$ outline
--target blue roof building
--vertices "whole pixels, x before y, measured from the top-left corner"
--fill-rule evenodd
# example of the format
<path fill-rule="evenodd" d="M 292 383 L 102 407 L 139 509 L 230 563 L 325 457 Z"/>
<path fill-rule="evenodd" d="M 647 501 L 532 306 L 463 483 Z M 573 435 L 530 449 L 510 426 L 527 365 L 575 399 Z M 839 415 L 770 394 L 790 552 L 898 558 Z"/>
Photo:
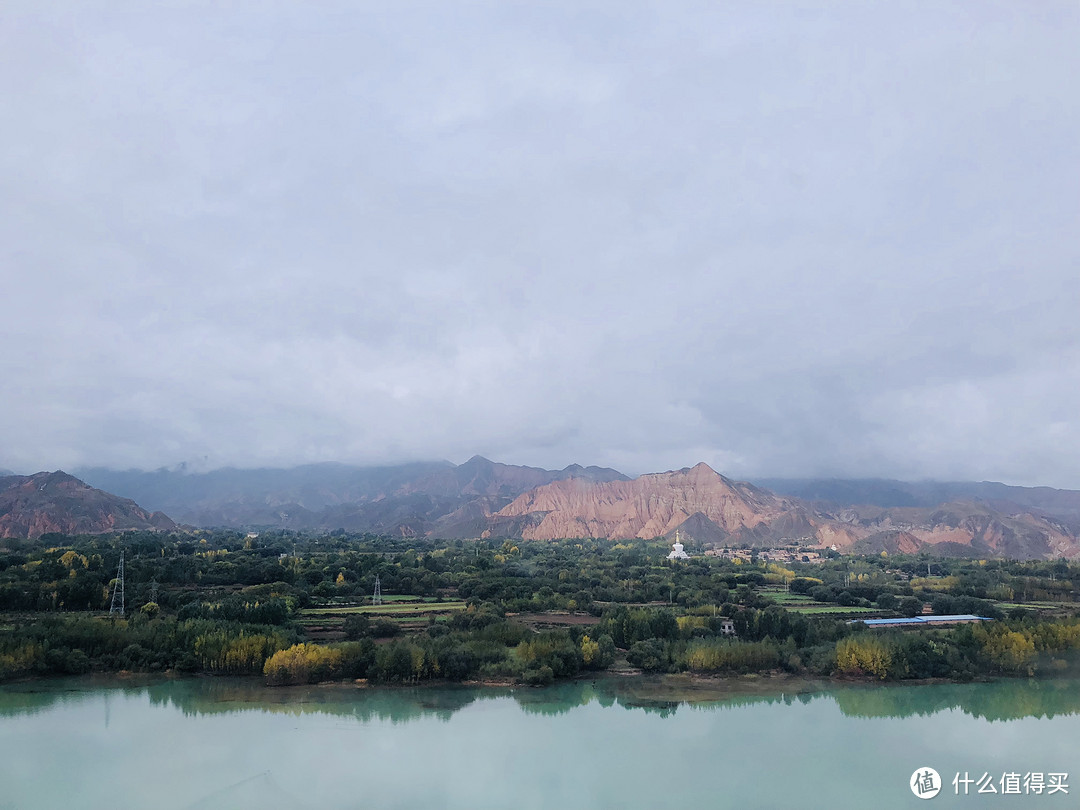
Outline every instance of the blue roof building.
<path fill-rule="evenodd" d="M 945 625 L 986 621 L 992 621 L 987 617 L 982 617 L 971 614 L 953 614 L 949 615 L 926 615 L 914 617 L 855 620 L 851 623 L 860 621 L 870 627 L 907 627 Z"/>

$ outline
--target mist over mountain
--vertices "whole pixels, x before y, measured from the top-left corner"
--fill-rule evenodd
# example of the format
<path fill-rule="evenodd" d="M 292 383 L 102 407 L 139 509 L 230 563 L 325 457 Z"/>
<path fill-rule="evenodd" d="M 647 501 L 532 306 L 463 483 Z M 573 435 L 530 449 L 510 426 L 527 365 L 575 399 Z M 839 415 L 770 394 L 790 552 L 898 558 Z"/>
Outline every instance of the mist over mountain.
<path fill-rule="evenodd" d="M 1080 519 L 1080 491 L 1038 487 L 1013 486 L 995 482 L 908 482 L 886 479 L 802 479 L 764 478 L 755 480 L 757 484 L 776 493 L 841 506 L 922 507 L 931 507 L 951 501 L 973 500 L 987 503 L 1003 511 L 1018 511 L 1031 510 L 1072 522 Z"/>
<path fill-rule="evenodd" d="M 73 471 L 77 476 L 103 489 L 122 494 L 150 507 L 175 515 L 183 521 L 197 525 L 213 525 L 212 514 L 230 504 L 240 508 L 275 507 L 288 504 L 313 512 L 334 505 L 371 499 L 408 483 L 453 467 L 449 462 L 428 462 L 380 467 L 359 467 L 334 463 L 309 464 L 288 468 L 240 469 L 229 467 L 206 472 L 189 472 L 184 465 L 171 469 L 118 471 L 102 468 L 81 468 Z"/>
<path fill-rule="evenodd" d="M 573 465 L 560 470 L 496 463 L 477 455 L 460 465 L 442 461 L 371 467 L 327 463 L 280 469 L 224 469 L 202 473 L 189 473 L 182 469 L 147 471 L 89 468 L 76 471 L 86 481 L 172 515 L 181 522 L 199 526 L 268 527 L 319 530 L 341 529 L 411 536 L 429 534 L 437 529 L 445 536 L 476 536 L 486 528 L 486 518 L 526 491 L 553 481 L 571 478 L 593 481 L 620 481 L 627 477 L 609 468 Z"/>

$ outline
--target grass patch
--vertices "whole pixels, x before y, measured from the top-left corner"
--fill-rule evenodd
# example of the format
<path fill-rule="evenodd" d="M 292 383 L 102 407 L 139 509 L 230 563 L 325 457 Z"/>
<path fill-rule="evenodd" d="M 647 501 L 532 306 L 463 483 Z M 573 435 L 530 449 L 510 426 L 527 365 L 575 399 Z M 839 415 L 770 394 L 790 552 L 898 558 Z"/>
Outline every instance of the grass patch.
<path fill-rule="evenodd" d="M 798 605 L 808 605 L 817 604 L 813 598 L 808 595 L 788 592 L 782 592 L 766 593 L 762 594 L 768 597 L 781 606 Z"/>
<path fill-rule="evenodd" d="M 401 602 L 428 603 L 436 603 L 442 601 L 437 597 L 423 597 L 408 595 L 399 595 L 383 595 L 382 598 L 384 602 L 396 603 Z"/>
<path fill-rule="evenodd" d="M 296 620 L 296 624 L 303 628 L 318 628 L 331 629 L 343 627 L 344 621 L 342 617 L 328 616 L 330 617 L 302 617 Z M 428 623 L 430 616 L 381 616 L 377 618 L 399 625 L 404 629 L 425 627 Z"/>
<path fill-rule="evenodd" d="M 426 602 L 394 603 L 378 605 L 369 605 L 309 608 L 301 610 L 301 616 L 319 616 L 361 614 L 371 614 L 392 617 L 398 615 L 419 615 L 428 613 L 449 612 L 462 610 L 466 607 L 464 601 L 444 601 L 442 602 Z"/>
<path fill-rule="evenodd" d="M 382 595 L 383 603 L 437 603 L 447 601 L 455 601 L 436 596 L 422 596 L 403 594 L 395 594 L 391 595 Z M 333 597 L 323 600 L 315 609 L 322 608 L 335 608 L 339 609 L 363 606 L 357 605 L 355 599 L 347 599 L 343 597 Z"/>
<path fill-rule="evenodd" d="M 879 609 L 867 607 L 830 605 L 818 604 L 803 605 L 794 605 L 787 608 L 793 611 L 805 614 L 818 615 L 827 615 L 834 614 L 838 615 L 853 614 L 882 613 Z"/>

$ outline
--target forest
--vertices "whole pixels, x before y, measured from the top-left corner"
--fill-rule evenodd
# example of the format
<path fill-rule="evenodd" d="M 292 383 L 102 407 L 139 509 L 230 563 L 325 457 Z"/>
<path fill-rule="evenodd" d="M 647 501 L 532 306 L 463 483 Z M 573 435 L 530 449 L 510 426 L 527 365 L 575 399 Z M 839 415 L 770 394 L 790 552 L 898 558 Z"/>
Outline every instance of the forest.
<path fill-rule="evenodd" d="M 1063 560 L 1029 562 L 893 555 L 855 557 L 832 554 L 813 562 L 772 562 L 764 552 L 741 557 L 688 546 L 689 560 L 669 561 L 664 542 L 581 539 L 568 541 L 433 540 L 365 535 L 198 531 L 187 533 L 135 532 L 0 540 L 0 679 L 94 672 L 143 671 L 263 676 L 269 686 L 356 678 L 389 685 L 454 680 L 540 685 L 606 671 L 662 673 L 687 672 L 709 677 L 781 672 L 846 678 L 967 680 L 998 675 L 1031 676 L 1074 673 L 1080 655 L 1080 566 Z M 858 619 L 925 614 L 974 614 L 992 621 L 921 629 L 870 629 Z M 123 617 L 110 612 L 121 553 L 125 562 Z"/>

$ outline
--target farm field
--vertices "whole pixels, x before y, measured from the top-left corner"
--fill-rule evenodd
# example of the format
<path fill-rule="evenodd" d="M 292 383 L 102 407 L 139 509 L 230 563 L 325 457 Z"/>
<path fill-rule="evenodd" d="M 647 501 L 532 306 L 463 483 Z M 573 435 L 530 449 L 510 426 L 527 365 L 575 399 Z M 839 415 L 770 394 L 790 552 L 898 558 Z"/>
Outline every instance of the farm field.
<path fill-rule="evenodd" d="M 600 623 L 599 617 L 581 613 L 568 613 L 556 611 L 549 612 L 509 614 L 507 618 L 522 624 L 535 631 L 559 629 L 568 627 L 583 626 L 587 627 Z"/>
<path fill-rule="evenodd" d="M 789 604 L 784 606 L 787 610 L 809 615 L 845 615 L 880 614 L 884 611 L 875 608 L 852 606 L 844 606 L 811 602 L 804 605 Z"/>
<path fill-rule="evenodd" d="M 328 641 L 340 640 L 343 636 L 344 622 L 348 616 L 363 615 L 375 620 L 391 621 L 405 633 L 421 631 L 434 619 L 451 615 L 464 609 L 466 604 L 462 600 L 422 601 L 404 601 L 400 598 L 387 604 L 375 605 L 358 605 L 324 606 L 301 610 L 297 621 L 311 640 Z"/>
<path fill-rule="evenodd" d="M 465 601 L 408 602 L 392 602 L 388 604 L 374 605 L 330 606 L 308 608 L 301 610 L 301 616 L 316 616 L 362 614 L 368 614 L 392 617 L 402 615 L 419 615 L 433 613 L 444 613 L 465 609 Z"/>
<path fill-rule="evenodd" d="M 459 601 L 445 596 L 423 596 L 403 594 L 381 595 L 384 604 L 389 603 L 433 603 L 447 601 Z M 354 607 L 361 603 L 369 605 L 369 601 L 353 599 L 346 599 L 335 597 L 316 605 L 321 608 L 344 607 Z M 371 600 L 370 596 L 365 600 Z"/>
<path fill-rule="evenodd" d="M 880 609 L 871 607 L 843 606 L 830 603 L 818 602 L 808 595 L 775 588 L 765 588 L 760 591 L 762 595 L 768 598 L 784 609 L 807 615 L 854 615 L 877 614 L 883 613 Z"/>
<path fill-rule="evenodd" d="M 783 591 L 762 591 L 763 595 L 771 599 L 779 605 L 785 607 L 801 605 L 806 605 L 821 604 L 814 601 L 814 599 L 808 595 Z"/>

